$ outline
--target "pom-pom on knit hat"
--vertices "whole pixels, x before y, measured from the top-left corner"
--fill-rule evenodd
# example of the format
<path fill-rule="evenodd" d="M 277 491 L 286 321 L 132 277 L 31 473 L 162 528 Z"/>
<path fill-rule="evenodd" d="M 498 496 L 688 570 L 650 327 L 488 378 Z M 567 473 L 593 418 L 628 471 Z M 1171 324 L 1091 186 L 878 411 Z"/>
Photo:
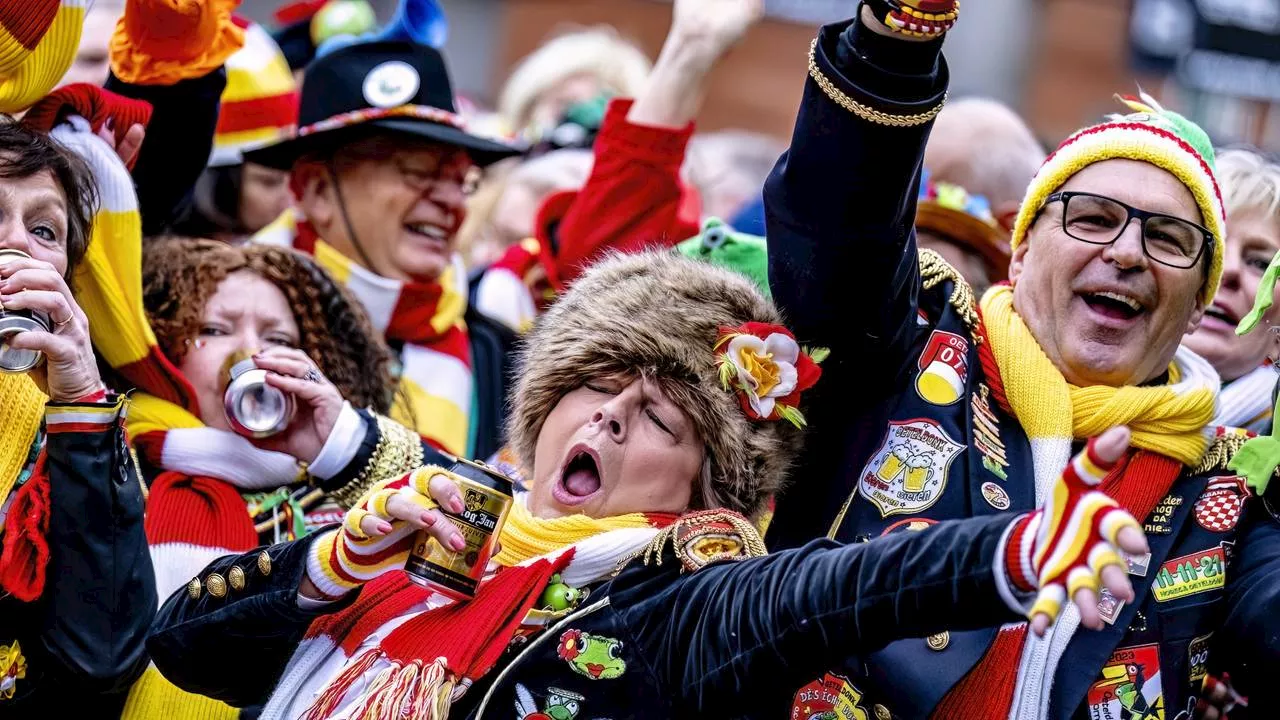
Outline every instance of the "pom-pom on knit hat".
<path fill-rule="evenodd" d="M 87 9 L 92 0 L 21 0 L 0 3 L 0 112 L 11 114 L 25 110 L 51 90 L 63 76 L 75 58 Z"/>
<path fill-rule="evenodd" d="M 1222 272 L 1225 226 L 1224 206 L 1215 175 L 1213 147 L 1208 135 L 1196 124 L 1179 114 L 1162 108 L 1154 99 L 1144 93 L 1137 97 L 1116 97 L 1133 112 L 1127 115 L 1116 115 L 1101 123 L 1081 130 L 1068 137 L 1046 160 L 1030 183 L 1016 219 L 1010 244 L 1012 250 L 1016 250 L 1047 198 L 1075 174 L 1091 164 L 1117 158 L 1144 161 L 1161 168 L 1178 178 L 1193 195 L 1202 215 L 1204 225 L 1214 236 L 1207 277 L 1201 291 L 1201 298 L 1207 305 L 1217 291 Z"/>
<path fill-rule="evenodd" d="M 289 137 L 296 127 L 298 107 L 298 92 L 291 70 L 278 45 L 262 27 L 235 15 L 232 22 L 244 29 L 245 45 L 226 60 L 227 84 L 221 98 L 221 107 L 215 134 L 213 152 L 209 163 L 211 167 L 237 165 L 243 163 L 243 152 L 265 146 Z"/>
<path fill-rule="evenodd" d="M 710 494 L 704 486 L 700 505 L 729 509 L 750 517 L 760 514 L 771 494 L 779 491 L 788 468 L 800 448 L 801 430 L 786 419 L 768 421 L 751 417 L 736 392 L 725 387 L 723 338 L 726 328 L 777 326 L 780 314 L 749 279 L 733 271 L 667 251 L 650 251 L 642 253 L 610 256 L 589 268 L 541 318 L 528 334 L 519 357 L 509 425 L 510 444 L 523 463 L 523 477 L 531 478 L 536 445 L 543 423 L 563 396 L 582 385 L 584 379 L 616 375 L 653 378 L 688 416 L 708 449 Z M 809 387 L 819 374 L 808 354 L 803 352 L 795 366 L 801 375 L 797 390 Z"/>

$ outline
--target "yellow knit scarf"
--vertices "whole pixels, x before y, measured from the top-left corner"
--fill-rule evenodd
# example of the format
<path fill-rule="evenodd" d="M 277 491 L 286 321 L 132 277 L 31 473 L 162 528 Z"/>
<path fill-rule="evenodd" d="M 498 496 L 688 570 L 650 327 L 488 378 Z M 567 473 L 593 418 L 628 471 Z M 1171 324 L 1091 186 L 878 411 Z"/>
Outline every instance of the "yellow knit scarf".
<path fill-rule="evenodd" d="M 27 375 L 0 372 L 0 505 L 6 500 L 27 460 L 30 448 L 35 439 L 44 416 L 44 409 L 47 398 Z"/>
<path fill-rule="evenodd" d="M 1071 441 L 1093 437 L 1114 426 L 1125 425 L 1132 429 L 1133 446 L 1158 453 L 1194 467 L 1207 447 L 1206 427 L 1214 416 L 1218 379 L 1207 363 L 1192 353 L 1180 350 L 1170 368 L 1170 384 L 1158 386 L 1098 386 L 1078 387 L 1069 384 L 1049 360 L 1013 306 L 1013 289 L 1005 284 L 990 287 L 980 302 L 985 330 L 1012 411 L 1032 442 L 1034 456 L 1037 444 L 1059 445 L 1052 454 L 1058 467 L 1042 467 L 1041 457 L 1036 458 L 1037 485 L 1042 471 L 1056 475 L 1068 460 Z"/>
<path fill-rule="evenodd" d="M 612 530 L 656 527 L 662 521 L 654 522 L 659 516 L 651 516 L 640 512 L 602 518 L 594 518 L 579 514 L 549 519 L 534 517 L 523 501 L 517 500 L 513 504 L 500 535 L 501 552 L 495 557 L 495 562 L 503 566 L 512 566 L 572 545 L 586 539 Z"/>

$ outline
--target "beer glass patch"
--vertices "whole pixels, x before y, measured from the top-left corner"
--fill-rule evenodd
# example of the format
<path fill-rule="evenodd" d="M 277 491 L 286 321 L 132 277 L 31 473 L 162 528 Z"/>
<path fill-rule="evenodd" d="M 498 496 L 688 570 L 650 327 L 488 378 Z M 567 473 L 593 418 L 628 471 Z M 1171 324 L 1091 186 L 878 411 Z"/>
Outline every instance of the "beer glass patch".
<path fill-rule="evenodd" d="M 914 514 L 926 509 L 934 504 L 945 488 L 948 471 L 952 462 L 965 447 L 949 437 L 936 421 L 921 418 L 904 421 L 890 421 L 884 441 L 863 470 L 859 482 L 859 493 L 878 508 L 883 517 L 899 514 Z"/>

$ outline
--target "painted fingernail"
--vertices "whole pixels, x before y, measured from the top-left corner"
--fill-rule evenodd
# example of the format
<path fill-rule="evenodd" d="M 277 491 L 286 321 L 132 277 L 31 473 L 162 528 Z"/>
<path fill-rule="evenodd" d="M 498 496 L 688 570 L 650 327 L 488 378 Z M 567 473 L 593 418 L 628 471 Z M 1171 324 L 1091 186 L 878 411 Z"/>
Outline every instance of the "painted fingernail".
<path fill-rule="evenodd" d="M 391 524 L 385 521 L 379 521 L 375 527 L 375 528 L 379 533 L 384 535 L 391 532 L 392 528 Z"/>
<path fill-rule="evenodd" d="M 455 534 L 450 537 L 449 544 L 455 551 L 459 551 L 465 548 L 466 543 L 460 535 Z"/>
<path fill-rule="evenodd" d="M 429 512 L 423 512 L 420 516 L 421 522 L 427 527 L 432 527 L 436 521 L 436 517 L 433 513 Z"/>
<path fill-rule="evenodd" d="M 462 501 L 459 497 L 454 497 L 449 502 L 449 509 L 456 514 L 463 512 L 464 506 Z"/>

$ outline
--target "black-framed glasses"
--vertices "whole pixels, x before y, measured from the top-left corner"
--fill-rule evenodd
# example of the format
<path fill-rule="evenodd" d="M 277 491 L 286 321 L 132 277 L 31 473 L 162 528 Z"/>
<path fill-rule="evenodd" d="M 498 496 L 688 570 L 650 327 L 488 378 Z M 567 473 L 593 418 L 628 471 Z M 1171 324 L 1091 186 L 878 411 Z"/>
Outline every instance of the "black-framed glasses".
<path fill-rule="evenodd" d="M 1110 245 L 1121 236 L 1131 220 L 1136 218 L 1140 221 L 1143 252 L 1153 261 L 1172 267 L 1185 269 L 1194 267 L 1214 241 L 1214 236 L 1207 228 L 1187 220 L 1163 214 L 1145 211 L 1106 196 L 1084 192 L 1061 191 L 1049 195 L 1044 202 L 1045 206 L 1055 202 L 1062 202 L 1062 229 L 1069 236 L 1080 241 L 1097 245 Z"/>

